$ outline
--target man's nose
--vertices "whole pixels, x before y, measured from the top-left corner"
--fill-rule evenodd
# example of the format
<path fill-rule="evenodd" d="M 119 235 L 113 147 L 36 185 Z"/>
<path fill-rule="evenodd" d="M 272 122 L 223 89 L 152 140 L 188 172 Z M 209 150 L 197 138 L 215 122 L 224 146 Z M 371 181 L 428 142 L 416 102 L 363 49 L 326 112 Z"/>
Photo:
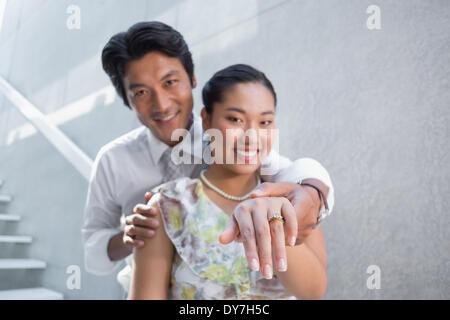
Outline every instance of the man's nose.
<path fill-rule="evenodd" d="M 163 91 L 159 91 L 161 92 L 155 92 L 154 99 L 154 104 L 159 112 L 163 113 L 171 109 L 172 107 L 172 100 L 170 99 L 170 95 Z"/>

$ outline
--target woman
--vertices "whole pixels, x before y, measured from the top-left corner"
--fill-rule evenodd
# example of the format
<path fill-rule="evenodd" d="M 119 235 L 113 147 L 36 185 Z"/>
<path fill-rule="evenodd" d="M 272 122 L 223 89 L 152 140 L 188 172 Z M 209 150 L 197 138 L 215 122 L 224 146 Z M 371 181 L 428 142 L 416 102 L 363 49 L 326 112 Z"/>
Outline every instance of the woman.
<path fill-rule="evenodd" d="M 263 129 L 274 129 L 276 95 L 271 83 L 263 73 L 247 65 L 233 65 L 216 73 L 205 86 L 202 93 L 204 108 L 201 113 L 205 132 L 213 129 L 224 137 L 223 147 L 213 149 L 212 157 L 218 161 L 210 165 L 201 175 L 199 179 L 182 178 L 162 184 L 150 201 L 158 212 L 158 218 L 165 228 L 158 230 L 154 238 L 143 247 L 135 249 L 132 279 L 129 299 L 248 299 L 261 299 L 322 298 L 326 288 L 326 262 L 318 258 L 325 250 L 321 227 L 315 229 L 303 244 L 287 248 L 284 254 L 273 254 L 275 270 L 269 265 L 260 265 L 256 259 L 246 260 L 245 253 L 242 243 L 236 242 L 226 245 L 220 244 L 218 236 L 227 224 L 236 207 L 259 183 L 258 173 L 262 161 L 271 150 L 271 134 L 262 134 Z M 284 238 L 283 219 L 294 219 L 295 213 L 291 204 L 286 198 L 277 198 L 279 206 L 265 216 L 251 217 L 255 219 L 267 219 L 267 227 L 271 229 L 272 238 L 262 245 L 272 245 L 275 241 L 289 243 L 289 239 Z M 248 236 L 248 230 L 240 230 L 242 238 Z M 242 134 L 250 129 L 254 131 L 249 135 Z M 224 143 L 227 139 L 233 143 Z"/>

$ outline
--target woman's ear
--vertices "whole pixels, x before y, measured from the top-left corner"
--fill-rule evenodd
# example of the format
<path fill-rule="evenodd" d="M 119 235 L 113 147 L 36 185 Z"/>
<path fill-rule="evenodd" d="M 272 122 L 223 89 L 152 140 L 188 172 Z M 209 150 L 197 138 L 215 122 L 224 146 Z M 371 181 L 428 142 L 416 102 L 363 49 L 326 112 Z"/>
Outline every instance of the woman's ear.
<path fill-rule="evenodd" d="M 203 131 L 206 132 L 209 128 L 210 130 L 210 116 L 206 110 L 205 106 L 201 111 L 202 125 Z"/>

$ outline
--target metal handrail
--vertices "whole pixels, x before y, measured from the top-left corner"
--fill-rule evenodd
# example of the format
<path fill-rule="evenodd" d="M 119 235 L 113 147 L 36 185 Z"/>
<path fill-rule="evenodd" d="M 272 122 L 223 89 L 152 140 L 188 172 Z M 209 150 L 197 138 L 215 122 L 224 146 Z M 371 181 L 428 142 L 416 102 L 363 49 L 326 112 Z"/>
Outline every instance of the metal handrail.
<path fill-rule="evenodd" d="M 94 161 L 88 156 L 56 126 L 48 120 L 44 114 L 39 111 L 36 107 L 14 88 L 2 77 L 0 75 L 0 91 L 36 129 L 42 133 L 49 141 L 80 173 L 86 180 L 89 180 L 92 166 Z"/>

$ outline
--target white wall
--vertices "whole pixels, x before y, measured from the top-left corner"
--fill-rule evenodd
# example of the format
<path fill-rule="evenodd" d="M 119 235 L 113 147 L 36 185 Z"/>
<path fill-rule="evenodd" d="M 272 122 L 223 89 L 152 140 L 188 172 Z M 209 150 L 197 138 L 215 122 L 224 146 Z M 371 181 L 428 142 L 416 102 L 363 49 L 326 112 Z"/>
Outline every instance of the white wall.
<path fill-rule="evenodd" d="M 139 125 L 118 98 L 108 93 L 109 80 L 101 69 L 100 52 L 107 40 L 116 32 L 123 31 L 136 22 L 155 19 L 171 24 L 184 35 L 193 53 L 198 85 L 195 91 L 195 112 L 199 112 L 201 88 L 208 78 L 219 69 L 234 63 L 249 63 L 263 70 L 272 81 L 279 96 L 277 122 L 281 130 L 281 152 L 292 158 L 307 156 L 317 159 L 330 171 L 336 190 L 336 205 L 333 215 L 323 224 L 328 254 L 328 299 L 421 299 L 450 297 L 449 222 L 449 154 L 450 50 L 449 31 L 450 3 L 444 0 L 422 1 L 350 0 L 304 1 L 258 0 L 104 1 L 9 0 L 7 4 L 0 39 L 0 73 L 43 112 L 56 121 L 61 129 L 93 159 L 103 144 Z M 0 273 L 0 287 L 7 288 L 18 278 L 24 286 L 39 281 L 48 287 L 61 291 L 70 299 L 114 299 L 122 297 L 114 276 L 98 277 L 82 272 L 82 290 L 66 290 L 66 266 L 73 264 L 83 266 L 80 232 L 87 183 L 54 149 L 39 133 L 27 135 L 24 120 L 12 106 L 0 97 L 0 178 L 7 181 L 1 192 L 13 193 L 16 199 L 6 210 L 23 214 L 24 220 L 15 227 L 0 225 L 3 234 L 30 234 L 37 238 L 28 250 L 18 246 L 1 248 L 1 258 L 12 255 L 38 257 L 50 262 L 47 270 L 22 274 Z M 381 290 L 368 290 L 366 285 L 368 265 L 378 265 L 382 271 Z M 381 30 L 368 30 L 366 9 L 373 3 L 381 8 Z M 67 7 L 74 4 L 81 8 L 81 30 L 67 30 Z M 79 100 L 89 95 L 92 100 Z"/>

